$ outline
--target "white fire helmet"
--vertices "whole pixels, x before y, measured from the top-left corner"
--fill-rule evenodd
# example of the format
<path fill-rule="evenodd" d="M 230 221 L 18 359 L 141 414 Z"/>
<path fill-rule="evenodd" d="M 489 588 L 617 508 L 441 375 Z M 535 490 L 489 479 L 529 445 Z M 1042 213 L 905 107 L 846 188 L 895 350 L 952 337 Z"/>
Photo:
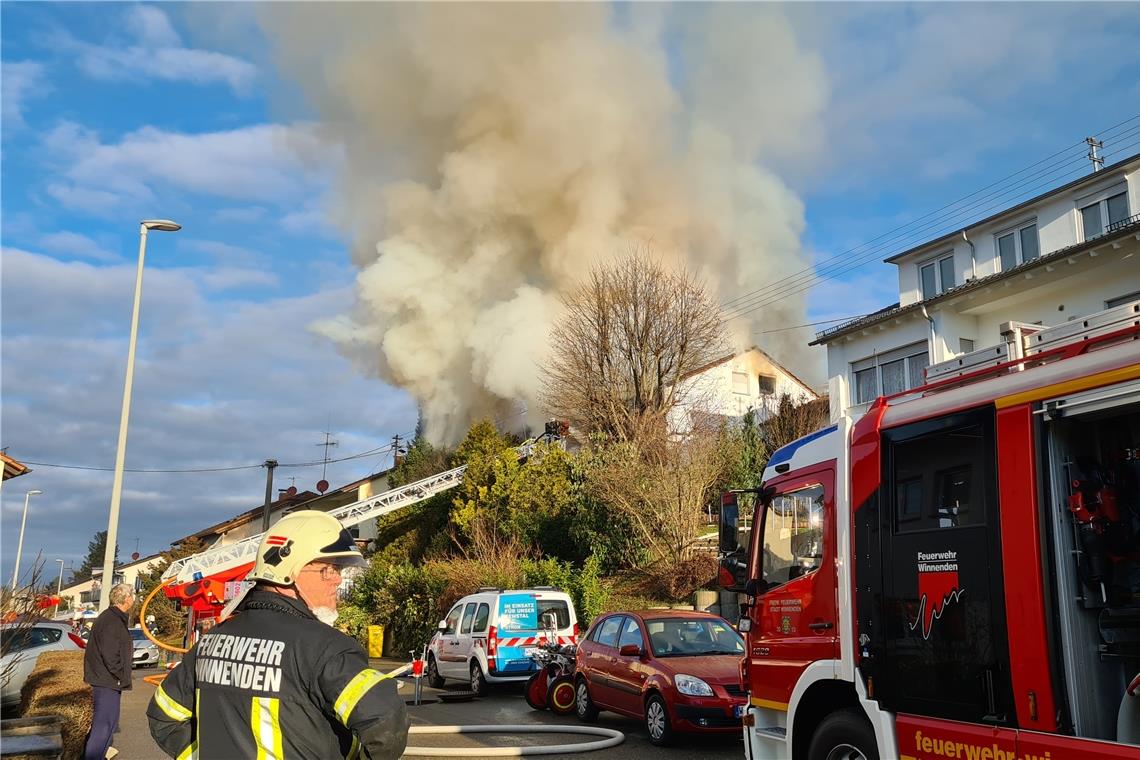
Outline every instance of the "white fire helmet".
<path fill-rule="evenodd" d="M 263 581 L 278 585 L 292 585 L 301 569 L 309 563 L 318 560 L 343 567 L 362 566 L 366 563 L 352 536 L 337 519 L 326 513 L 315 510 L 303 510 L 288 514 L 270 528 L 263 536 L 259 544 L 254 570 L 246 577 L 251 581 Z"/>

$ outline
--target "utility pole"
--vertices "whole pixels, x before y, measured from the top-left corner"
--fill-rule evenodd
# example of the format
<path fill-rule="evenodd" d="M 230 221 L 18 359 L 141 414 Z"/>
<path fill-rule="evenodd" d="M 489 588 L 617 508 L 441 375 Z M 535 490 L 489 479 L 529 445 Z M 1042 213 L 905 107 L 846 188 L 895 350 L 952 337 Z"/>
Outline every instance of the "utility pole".
<path fill-rule="evenodd" d="M 270 526 L 271 514 L 271 509 L 270 507 L 272 500 L 273 476 L 274 470 L 278 465 L 277 460 L 267 459 L 264 464 L 267 470 L 267 476 L 265 498 L 262 519 L 262 531 L 268 531 Z"/>
<path fill-rule="evenodd" d="M 397 434 L 393 436 L 393 467 L 398 467 L 401 461 L 400 456 L 401 452 L 400 447 L 401 436 Z"/>
<path fill-rule="evenodd" d="M 1103 142 L 1095 139 L 1094 137 L 1088 137 L 1084 140 L 1089 146 L 1089 151 L 1087 155 L 1088 159 L 1092 162 L 1094 172 L 1100 171 L 1104 166 L 1104 158 L 1097 155 L 1097 150 L 1103 147 Z"/>

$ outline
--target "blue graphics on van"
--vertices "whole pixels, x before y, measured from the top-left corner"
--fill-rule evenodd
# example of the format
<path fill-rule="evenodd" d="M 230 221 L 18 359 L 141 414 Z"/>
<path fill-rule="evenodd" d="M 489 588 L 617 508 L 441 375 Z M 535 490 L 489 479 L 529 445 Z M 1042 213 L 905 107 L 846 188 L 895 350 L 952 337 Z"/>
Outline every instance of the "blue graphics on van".
<path fill-rule="evenodd" d="M 534 646 L 537 642 L 535 635 L 538 629 L 538 605 L 536 597 L 532 594 L 508 594 L 499 597 L 499 626 L 498 663 L 500 672 L 525 672 L 535 668 L 535 661 L 525 655 L 525 649 Z"/>

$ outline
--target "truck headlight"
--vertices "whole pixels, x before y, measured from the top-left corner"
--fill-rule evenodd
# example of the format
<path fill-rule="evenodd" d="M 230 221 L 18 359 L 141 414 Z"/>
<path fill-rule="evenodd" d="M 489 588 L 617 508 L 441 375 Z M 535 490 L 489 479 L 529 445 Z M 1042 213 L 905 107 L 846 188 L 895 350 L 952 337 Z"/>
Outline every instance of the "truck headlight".
<path fill-rule="evenodd" d="M 674 680 L 676 686 L 679 692 L 686 695 L 690 696 L 713 697 L 714 693 L 710 685 L 701 679 L 690 675 L 682 674 L 678 674 Z"/>

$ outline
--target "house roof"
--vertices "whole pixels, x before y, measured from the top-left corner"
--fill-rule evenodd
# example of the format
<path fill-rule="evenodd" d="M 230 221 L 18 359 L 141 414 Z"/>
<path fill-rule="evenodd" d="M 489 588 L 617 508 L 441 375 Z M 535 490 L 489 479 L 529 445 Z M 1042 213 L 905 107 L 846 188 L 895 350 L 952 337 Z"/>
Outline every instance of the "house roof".
<path fill-rule="evenodd" d="M 1140 216 L 1112 232 L 1066 247 L 1003 271 L 967 282 L 927 299 L 903 306 L 896 304 L 817 333 L 816 337 L 809 345 L 819 345 L 828 343 L 836 338 L 903 315 L 920 311 L 925 306 L 932 306 L 964 294 L 1045 266 L 1070 256 L 1081 254 L 1109 243 L 1140 233 Z"/>
<path fill-rule="evenodd" d="M 1093 182 L 1102 180 L 1108 174 L 1140 160 L 1140 152 L 1100 170 L 1081 177 L 1057 188 L 1052 189 L 1030 199 L 980 220 L 973 222 L 962 228 L 937 238 L 930 240 L 884 259 L 884 263 L 894 263 L 916 252 L 959 237 L 969 229 L 984 225 L 1001 217 L 1024 209 L 1050 197 Z"/>
<path fill-rule="evenodd" d="M 721 357 L 689 372 L 682 376 L 682 381 L 703 373 L 710 369 L 754 350 L 762 355 L 777 369 L 798 384 L 814 397 L 818 398 L 819 394 L 766 352 L 754 345 L 748 349 Z"/>
<path fill-rule="evenodd" d="M 0 459 L 3 463 L 3 473 L 2 480 L 6 481 L 11 478 L 26 474 L 32 470 L 27 466 L 4 453 L 0 451 Z"/>
<path fill-rule="evenodd" d="M 192 539 L 200 539 L 225 532 L 244 525 L 261 516 L 265 505 L 259 505 L 225 521 L 220 522 L 172 542 L 173 546 Z M 270 504 L 271 513 L 285 507 L 304 502 L 319 496 L 319 494 L 309 491 L 304 491 L 291 496 L 283 496 Z"/>

